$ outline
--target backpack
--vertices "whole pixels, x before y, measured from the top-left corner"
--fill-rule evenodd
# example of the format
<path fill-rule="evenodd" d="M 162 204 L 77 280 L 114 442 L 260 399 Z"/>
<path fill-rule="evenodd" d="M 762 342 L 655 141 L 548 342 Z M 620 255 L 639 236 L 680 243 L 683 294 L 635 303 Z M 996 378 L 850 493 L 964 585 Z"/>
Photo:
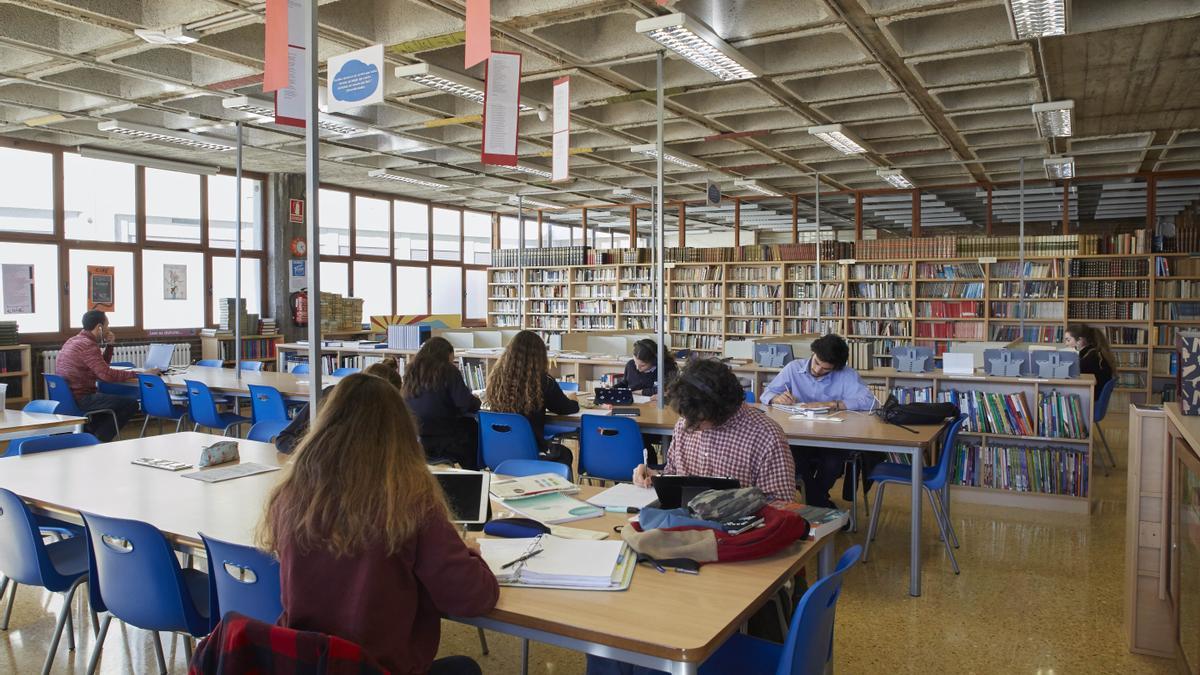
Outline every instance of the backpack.
<path fill-rule="evenodd" d="M 876 414 L 886 422 L 896 425 L 920 425 L 943 424 L 947 418 L 957 418 L 960 414 L 958 407 L 951 403 L 917 403 L 899 404 L 894 395 L 889 395 L 888 399 Z"/>

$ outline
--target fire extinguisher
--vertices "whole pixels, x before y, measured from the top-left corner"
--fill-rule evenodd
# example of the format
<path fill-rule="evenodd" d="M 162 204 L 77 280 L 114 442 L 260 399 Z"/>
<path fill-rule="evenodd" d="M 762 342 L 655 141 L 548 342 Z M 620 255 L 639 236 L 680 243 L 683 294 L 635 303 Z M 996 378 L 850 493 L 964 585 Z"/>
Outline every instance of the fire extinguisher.
<path fill-rule="evenodd" d="M 293 323 L 297 326 L 307 326 L 308 320 L 308 298 L 306 290 L 302 290 L 291 295 L 292 315 Z"/>

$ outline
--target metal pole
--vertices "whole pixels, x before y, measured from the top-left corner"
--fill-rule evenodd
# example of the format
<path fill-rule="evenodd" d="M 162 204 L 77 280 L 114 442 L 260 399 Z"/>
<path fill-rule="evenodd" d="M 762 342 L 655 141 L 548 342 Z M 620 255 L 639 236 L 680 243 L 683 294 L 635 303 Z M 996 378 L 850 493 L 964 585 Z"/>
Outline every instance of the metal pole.
<path fill-rule="evenodd" d="M 241 265 L 242 194 L 243 138 L 243 125 L 242 121 L 236 121 L 236 180 L 235 197 L 236 201 L 235 212 L 236 225 L 235 238 L 235 337 L 234 345 L 235 355 L 235 381 L 240 382 L 242 350 L 241 316 L 242 296 Z"/>
<path fill-rule="evenodd" d="M 816 238 L 817 239 L 815 261 L 816 259 L 815 273 L 817 304 L 817 319 L 816 323 L 818 327 L 823 327 L 821 316 L 822 309 L 821 304 L 822 303 L 821 272 L 820 227 L 821 218 L 820 213 L 820 180 L 819 173 L 814 174 L 815 186 L 815 216 Z"/>
<path fill-rule="evenodd" d="M 660 50 L 656 54 L 657 109 L 656 132 L 656 185 L 654 222 L 656 286 L 655 290 L 657 352 L 657 406 L 660 411 L 664 406 L 665 335 L 664 288 L 664 225 L 663 221 L 664 157 L 664 52 Z"/>
<path fill-rule="evenodd" d="M 518 250 L 519 297 L 521 298 L 521 328 L 524 329 L 528 328 L 525 322 L 524 310 L 526 305 L 525 290 L 524 258 L 525 240 L 523 205 L 523 196 L 517 195 L 518 217 L 518 235 L 519 239 Z"/>
<path fill-rule="evenodd" d="M 1025 254 L 1024 229 L 1025 225 L 1024 214 L 1024 157 L 1019 159 L 1019 237 L 1018 241 L 1020 266 L 1020 296 L 1018 300 L 1020 338 L 1024 341 L 1025 333 L 1025 317 L 1028 305 L 1025 298 L 1024 264 L 1025 260 Z"/>
<path fill-rule="evenodd" d="M 308 277 L 308 306 L 309 376 L 309 408 L 310 420 L 315 420 L 320 405 L 322 373 L 320 291 L 319 248 L 319 137 L 317 125 L 318 115 L 318 61 L 317 0 L 307 0 L 304 4 L 305 19 L 304 24 L 304 67 L 301 76 L 308 79 L 305 96 L 306 123 L 305 127 L 307 242 L 306 270 Z"/>

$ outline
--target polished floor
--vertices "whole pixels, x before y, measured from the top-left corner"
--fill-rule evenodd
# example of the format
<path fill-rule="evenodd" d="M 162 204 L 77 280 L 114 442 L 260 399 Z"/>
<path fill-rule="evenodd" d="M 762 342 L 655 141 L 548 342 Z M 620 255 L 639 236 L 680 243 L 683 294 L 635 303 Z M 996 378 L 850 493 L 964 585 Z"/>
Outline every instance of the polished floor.
<path fill-rule="evenodd" d="M 835 643 L 835 670 L 841 673 L 1027 673 L 1031 675 L 1176 672 L 1168 661 L 1130 654 L 1124 645 L 1122 592 L 1125 501 L 1125 431 L 1117 425 L 1104 425 L 1121 467 L 1107 478 L 1097 469 L 1094 484 L 1094 509 L 1091 518 L 957 504 L 952 512 L 961 545 L 957 555 L 963 574 L 954 576 L 931 520 L 925 519 L 923 596 L 908 597 L 908 493 L 894 488 L 886 494 L 879 535 L 871 550 L 871 561 L 855 569 L 847 578 L 839 607 Z M 61 600 L 37 590 L 21 588 L 7 633 L 0 634 L 0 673 L 39 673 Z M 474 629 L 444 621 L 442 654 L 466 654 L 479 659 L 485 673 L 518 673 L 520 646 L 516 639 L 489 633 L 490 656 L 482 656 Z M 103 673 L 153 673 L 156 669 L 149 633 L 113 624 L 100 667 Z M 583 657 L 565 650 L 533 644 L 530 672 L 563 675 L 583 672 Z M 92 640 L 87 632 L 73 654 L 61 646 L 53 672 L 84 672 Z M 172 672 L 186 672 L 182 642 L 176 639 L 165 646 Z M 858 534 L 839 534 L 838 551 L 864 538 L 865 526 Z M 77 600 L 76 625 L 88 625 Z"/>

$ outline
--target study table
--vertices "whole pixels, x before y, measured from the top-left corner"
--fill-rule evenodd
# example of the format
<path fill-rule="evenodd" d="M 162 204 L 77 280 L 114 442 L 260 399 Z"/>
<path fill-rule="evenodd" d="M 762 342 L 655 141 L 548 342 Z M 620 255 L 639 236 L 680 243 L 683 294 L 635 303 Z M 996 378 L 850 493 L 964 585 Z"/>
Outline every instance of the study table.
<path fill-rule="evenodd" d="M 629 590 L 613 592 L 577 591 L 502 587 L 497 607 L 485 617 L 453 619 L 483 628 L 598 655 L 689 675 L 800 569 L 817 561 L 826 574 L 833 566 L 833 535 L 820 540 L 797 542 L 773 556 L 751 561 L 705 565 L 699 575 L 659 573 L 648 567 L 637 567 Z M 283 474 L 278 471 L 212 484 L 185 478 L 177 473 L 129 464 L 131 458 L 152 457 L 194 462 L 202 446 L 225 438 L 207 434 L 183 432 L 0 460 L 0 486 L 19 494 L 35 512 L 81 524 L 79 510 L 146 521 L 159 528 L 177 549 L 204 554 L 198 532 L 238 544 L 251 544 L 269 492 Z M 279 466 L 288 460 L 269 444 L 238 440 L 242 460 Z M 606 513 L 603 517 L 572 522 L 571 526 L 611 532 L 613 526 L 625 523 L 627 516 Z M 599 489 L 583 485 L 580 496 L 585 497 Z M 506 509 L 497 502 L 493 509 L 498 514 Z"/>
<path fill-rule="evenodd" d="M 287 399 L 308 399 L 310 381 L 309 377 L 269 371 L 241 371 L 241 376 L 237 378 L 237 371 L 231 368 L 207 367 L 193 365 L 183 370 L 163 375 L 163 379 L 169 388 L 185 389 L 185 380 L 199 381 L 207 385 L 214 393 L 245 396 L 249 393 L 248 385 L 261 385 L 274 387 Z M 322 375 L 322 385 L 327 386 L 335 384 L 341 379 L 330 375 Z"/>
<path fill-rule="evenodd" d="M 5 441 L 54 432 L 81 431 L 88 419 L 81 417 L 53 414 L 27 412 L 19 410 L 12 410 L 2 409 L 0 413 L 0 441 Z"/>

